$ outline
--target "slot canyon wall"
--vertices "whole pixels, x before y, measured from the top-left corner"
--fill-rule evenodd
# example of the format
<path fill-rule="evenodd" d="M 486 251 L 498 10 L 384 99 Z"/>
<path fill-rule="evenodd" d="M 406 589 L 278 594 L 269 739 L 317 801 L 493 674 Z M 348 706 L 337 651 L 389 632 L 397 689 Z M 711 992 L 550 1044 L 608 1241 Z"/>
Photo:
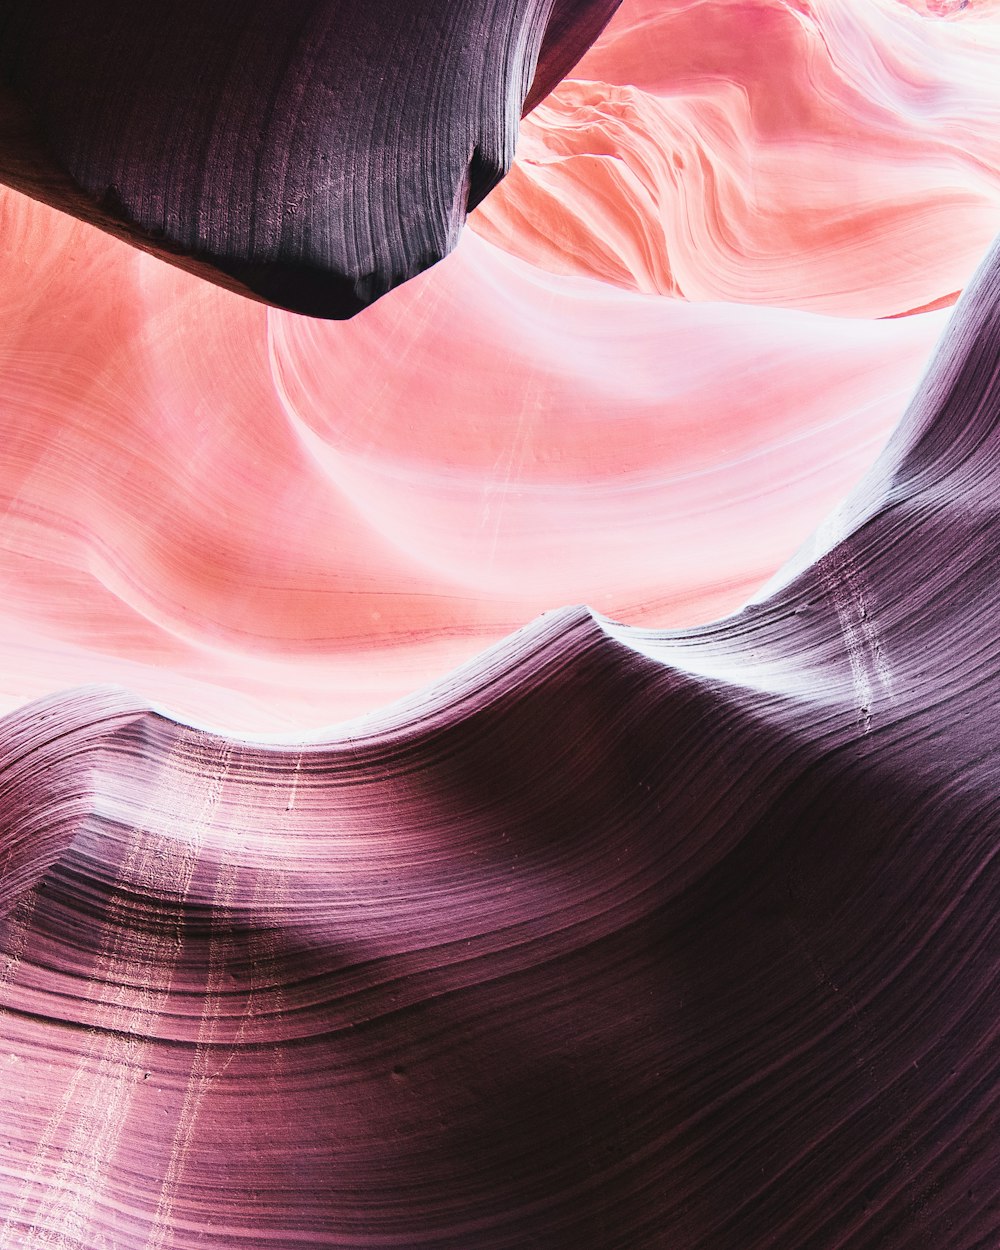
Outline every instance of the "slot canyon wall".
<path fill-rule="evenodd" d="M 0 1208 L 0 1250 L 304 1250 L 308 1247 L 462 1250 L 985 1250 L 1000 1239 L 998 927 L 1000 800 L 1000 208 L 1000 3 L 862 0 L 309 0 L 140 6 L 119 0 L 0 0 Z"/>

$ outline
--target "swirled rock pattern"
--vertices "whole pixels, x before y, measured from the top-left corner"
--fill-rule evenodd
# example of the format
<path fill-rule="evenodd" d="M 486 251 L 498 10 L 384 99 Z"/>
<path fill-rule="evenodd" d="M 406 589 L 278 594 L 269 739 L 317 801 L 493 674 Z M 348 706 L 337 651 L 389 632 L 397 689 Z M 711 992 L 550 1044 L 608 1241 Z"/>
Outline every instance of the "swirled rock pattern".
<path fill-rule="evenodd" d="M 804 308 L 844 316 L 890 316 L 953 301 L 995 233 L 1000 209 L 1000 77 L 993 71 L 1000 51 L 1000 13 L 993 4 L 936 5 L 946 16 L 930 18 L 894 0 L 811 0 L 789 3 L 784 0 L 626 0 L 596 47 L 524 126 L 517 162 L 509 178 L 476 216 L 477 228 L 490 240 L 556 272 L 584 273 L 633 289 L 695 300 L 721 300 Z"/>
<path fill-rule="evenodd" d="M 583 602 L 629 623 L 688 624 L 733 610 L 762 584 L 861 476 L 901 414 L 948 314 L 869 322 L 747 307 L 685 305 L 533 268 L 468 232 L 454 255 L 346 325 L 267 311 L 10 193 L 0 197 L 0 648 L 0 710 L 80 682 L 118 682 L 200 721 L 253 731 L 330 724 L 415 690 L 555 604 Z"/>
<path fill-rule="evenodd" d="M 453 255 L 346 324 L 324 326 L 235 298 L 8 190 L 0 200 L 0 711 L 79 682 L 114 681 L 204 722 L 250 731 L 329 724 L 413 691 L 556 603 L 584 601 L 630 624 L 688 624 L 725 614 L 746 600 L 861 476 L 902 411 L 947 314 L 938 310 L 889 321 L 861 316 L 947 302 L 978 257 L 997 161 L 987 120 L 996 77 L 968 49 L 971 30 L 990 48 L 998 10 L 977 3 L 946 18 L 917 16 L 895 0 L 851 16 L 828 6 L 776 13 L 768 0 L 722 11 L 628 0 L 577 72 L 550 100 L 606 74 L 608 90 L 666 91 L 671 73 L 690 85 L 730 75 L 765 123 L 782 99 L 772 78 L 754 88 L 745 49 L 786 50 L 788 96 L 834 125 L 849 69 L 855 110 L 825 148 L 797 128 L 769 143 L 754 178 L 775 175 L 769 202 L 809 203 L 818 162 L 848 188 L 903 192 L 915 176 L 948 211 L 860 214 L 843 200 L 844 244 L 834 263 L 821 246 L 829 220 L 803 211 L 821 235 L 794 233 L 764 287 L 750 249 L 730 272 L 734 304 L 695 303 L 596 280 L 586 264 L 555 274 L 525 229 L 486 240 L 467 233 Z M 603 9 L 553 8 L 535 79 L 545 89 L 566 30 L 593 32 Z M 633 110 L 606 135 L 621 168 L 642 169 L 634 153 L 651 139 Z M 968 214 L 949 191 L 975 164 L 981 193 Z M 652 80 L 666 26 L 677 33 L 677 56 Z M 560 203 L 569 214 L 589 192 L 567 174 Z M 885 119 L 883 150 L 870 147 L 861 120 Z M 699 43 L 683 24 L 689 9 L 717 34 Z M 931 83 L 908 112 L 899 105 L 912 78 Z M 875 175 L 880 153 L 906 153 L 890 178 Z M 816 49 L 838 46 L 839 79 Z M 830 300 L 830 274 L 852 296 Z M 951 147 L 940 145 L 950 99 Z M 559 241 L 563 216 L 553 210 L 551 239 Z M 791 23 L 795 38 L 763 40 Z M 809 95 L 817 64 L 827 86 Z M 658 211 L 675 211 L 664 183 Z M 629 217 L 620 198 L 610 222 Z"/>
<path fill-rule="evenodd" d="M 278 305 L 321 316 L 347 317 L 451 251 L 466 215 L 502 176 L 511 161 L 523 101 L 540 98 L 565 75 L 616 7 L 616 0 L 408 0 L 283 0 L 175 0 L 169 5 L 137 5 L 126 0 L 90 0 L 83 15 L 74 0 L 4 0 L 0 7 L 0 83 L 8 93 L 0 105 L 0 179 L 206 275 Z"/>
<path fill-rule="evenodd" d="M 3 1057 L 0 1245 L 152 1247 L 583 1247 L 603 1250 L 709 1246 L 984 1247 L 998 1237 L 997 872 L 1000 661 L 996 638 L 1000 431 L 1000 248 L 965 300 L 905 420 L 838 520 L 761 601 L 711 626 L 669 634 L 626 629 L 579 608 L 543 618 L 422 699 L 327 743 L 256 744 L 191 729 L 113 690 L 80 691 L 13 714 L 2 725 L 5 834 L 0 980 Z"/>
<path fill-rule="evenodd" d="M 0 1250 L 529 1250 L 986 1250 L 1000 1243 L 997 966 L 999 719 L 1000 245 L 951 317 L 949 308 L 997 225 L 997 3 L 938 0 L 626 0 L 601 37 L 614 0 L 139 5 L 0 1 L 0 166 L 12 189 L 0 195 L 0 790 Z M 264 301 L 344 316 L 439 256 L 509 158 L 523 100 L 521 160 L 447 258 L 345 323 L 311 320 L 219 288 L 251 284 Z"/>

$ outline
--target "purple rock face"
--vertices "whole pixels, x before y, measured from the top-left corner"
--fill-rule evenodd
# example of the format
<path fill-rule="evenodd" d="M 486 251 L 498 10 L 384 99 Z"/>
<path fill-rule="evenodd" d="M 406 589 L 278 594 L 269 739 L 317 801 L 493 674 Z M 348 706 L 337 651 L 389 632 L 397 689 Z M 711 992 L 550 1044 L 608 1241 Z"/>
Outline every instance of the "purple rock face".
<path fill-rule="evenodd" d="M 0 105 L 0 179 L 214 279 L 294 311 L 347 318 L 452 249 L 467 213 L 505 173 L 512 157 L 522 103 L 535 102 L 569 70 L 616 8 L 618 1 L 486 0 L 415 0 L 411 2 L 326 0 L 177 0 L 169 5 L 139 5 L 121 0 L 95 0 L 83 7 L 68 0 L 0 0 L 0 80 L 8 92 Z"/>
<path fill-rule="evenodd" d="M 841 511 L 840 539 L 801 557 L 770 597 L 717 625 L 660 635 L 616 627 L 579 608 L 541 619 L 428 697 L 351 737 L 293 747 L 233 741 L 179 725 L 113 691 L 76 692 L 21 711 L 1 724 L 6 921 L 0 933 L 0 1050 L 13 1075 L 0 1089 L 0 1243 L 132 1247 L 423 1247 L 742 1250 L 763 1246 L 973 1250 L 1000 1236 L 996 1012 L 1000 651 L 996 632 L 1000 433 L 1000 253 L 995 250 L 967 297 L 907 417 L 871 474 Z"/>

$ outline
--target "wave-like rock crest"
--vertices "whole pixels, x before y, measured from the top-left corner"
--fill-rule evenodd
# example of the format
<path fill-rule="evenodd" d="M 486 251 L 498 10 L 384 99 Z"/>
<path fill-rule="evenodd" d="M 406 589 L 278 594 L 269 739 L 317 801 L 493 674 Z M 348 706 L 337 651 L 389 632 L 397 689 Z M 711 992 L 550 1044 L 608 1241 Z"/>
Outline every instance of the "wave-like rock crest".
<path fill-rule="evenodd" d="M 579 608 L 542 618 L 421 699 L 324 742 L 254 743 L 191 728 L 112 690 L 71 693 L 19 711 L 3 722 L 4 855 L 0 1026 L 8 1078 L 0 1087 L 0 1247 L 424 1247 L 744 1250 L 763 1246 L 974 1250 L 1000 1237 L 996 1018 L 1000 652 L 996 640 L 1000 489 L 1000 252 L 995 248 L 957 314 L 909 413 L 866 480 L 766 597 L 719 623 L 672 634 L 624 629 Z"/>

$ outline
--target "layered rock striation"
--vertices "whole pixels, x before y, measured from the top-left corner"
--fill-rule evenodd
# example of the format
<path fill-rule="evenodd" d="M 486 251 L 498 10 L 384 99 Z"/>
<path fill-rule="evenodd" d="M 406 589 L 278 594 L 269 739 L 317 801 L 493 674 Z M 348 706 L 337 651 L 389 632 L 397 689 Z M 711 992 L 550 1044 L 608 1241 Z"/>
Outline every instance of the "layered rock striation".
<path fill-rule="evenodd" d="M 3 1056 L 0 1245 L 152 1247 L 582 1247 L 599 1250 L 787 1245 L 971 1250 L 997 1239 L 997 873 L 1000 659 L 996 638 L 1000 430 L 1000 250 L 995 249 L 961 305 L 910 410 L 872 470 L 827 526 L 754 604 L 708 627 L 663 633 L 624 628 L 580 608 L 543 617 L 426 695 L 323 740 L 278 743 L 231 738 L 182 724 L 121 691 L 79 690 L 24 709 L 3 721 L 4 906 L 0 998 Z"/>

